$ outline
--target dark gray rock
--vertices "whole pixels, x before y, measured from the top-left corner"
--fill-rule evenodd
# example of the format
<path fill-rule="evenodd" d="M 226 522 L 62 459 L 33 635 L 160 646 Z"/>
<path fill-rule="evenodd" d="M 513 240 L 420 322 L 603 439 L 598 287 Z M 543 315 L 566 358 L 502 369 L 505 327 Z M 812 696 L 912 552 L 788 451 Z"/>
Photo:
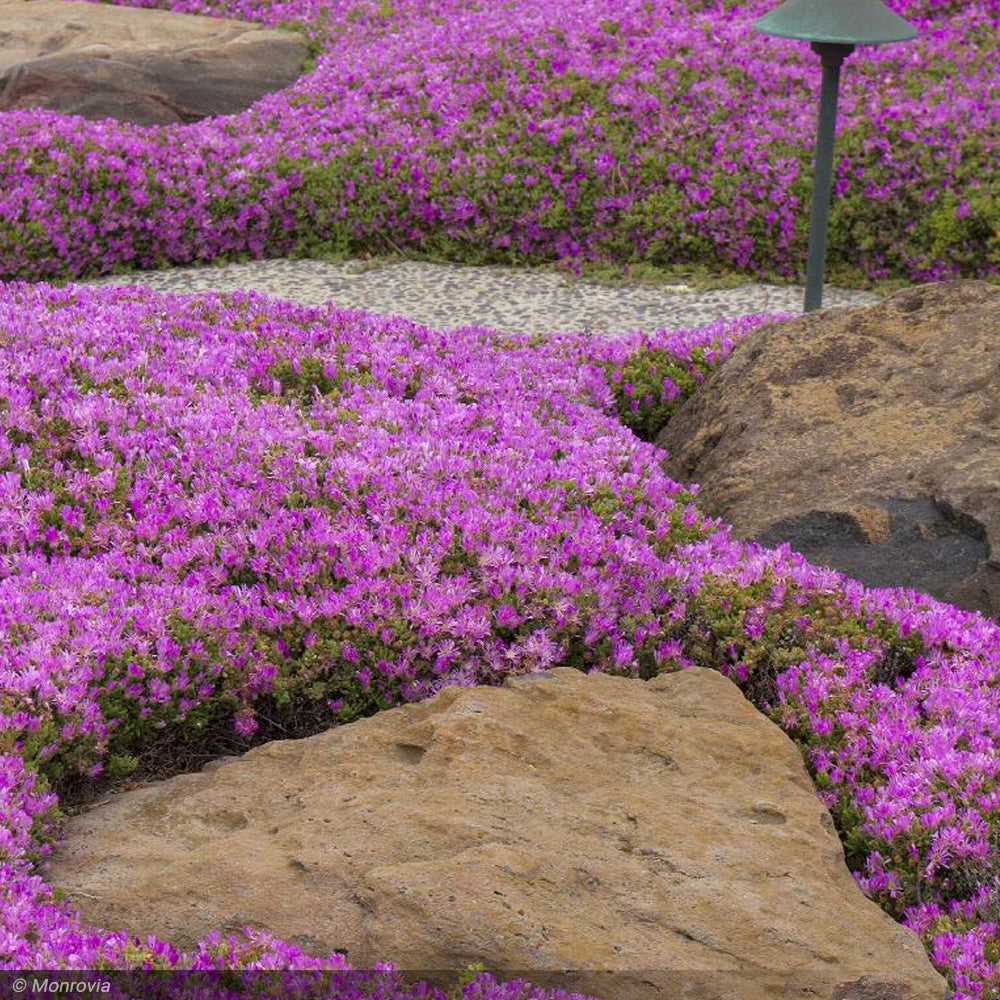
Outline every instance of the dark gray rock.
<path fill-rule="evenodd" d="M 878 523 L 885 524 L 884 532 L 874 536 L 870 529 L 871 514 L 866 518 L 864 508 L 847 511 L 814 510 L 779 521 L 755 536 L 757 541 L 772 546 L 787 542 L 814 562 L 835 567 L 872 587 L 894 587 L 903 579 L 913 589 L 940 596 L 950 593 L 955 584 L 976 574 L 981 564 L 988 559 L 990 550 L 983 525 L 972 518 L 957 516 L 949 505 L 924 496 L 912 499 L 888 498 L 877 509 Z"/>
<path fill-rule="evenodd" d="M 702 508 L 732 524 L 737 535 L 771 545 L 786 542 L 814 562 L 840 570 L 872 587 L 908 587 L 968 609 L 1000 617 L 1000 287 L 982 282 L 950 282 L 909 288 L 874 306 L 818 312 L 753 332 L 675 415 L 657 441 L 670 452 L 664 467 L 673 478 L 700 483 Z"/>

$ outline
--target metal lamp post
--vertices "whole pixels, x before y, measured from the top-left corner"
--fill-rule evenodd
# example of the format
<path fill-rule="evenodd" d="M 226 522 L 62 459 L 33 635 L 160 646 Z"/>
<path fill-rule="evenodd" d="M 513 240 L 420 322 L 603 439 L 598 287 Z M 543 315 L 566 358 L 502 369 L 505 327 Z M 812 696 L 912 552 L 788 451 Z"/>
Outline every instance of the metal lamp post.
<path fill-rule="evenodd" d="M 820 56 L 822 68 L 822 87 L 817 130 L 804 312 L 821 308 L 827 241 L 827 227 L 832 185 L 834 139 L 841 64 L 857 45 L 874 45 L 910 40 L 918 34 L 909 23 L 890 10 L 879 0 L 788 0 L 754 22 L 754 29 L 774 36 L 809 41 L 813 50 Z"/>

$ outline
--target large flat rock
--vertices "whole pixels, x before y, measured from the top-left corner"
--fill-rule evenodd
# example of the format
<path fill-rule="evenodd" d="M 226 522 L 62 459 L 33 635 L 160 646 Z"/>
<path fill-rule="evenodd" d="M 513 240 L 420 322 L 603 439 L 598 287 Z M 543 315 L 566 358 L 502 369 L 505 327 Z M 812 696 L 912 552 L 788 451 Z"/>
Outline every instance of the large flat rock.
<path fill-rule="evenodd" d="M 426 702 L 400 707 L 305 740 L 271 743 L 218 767 L 126 793 L 68 822 L 67 841 L 55 854 L 51 878 L 92 923 L 164 936 L 185 947 L 214 928 L 262 927 L 319 955 L 339 948 L 357 967 L 388 959 L 404 970 L 455 970 L 481 960 L 491 969 L 524 971 L 545 983 L 544 970 L 576 970 L 557 984 L 609 997 L 739 1000 L 805 996 L 843 1000 L 935 1000 L 946 993 L 916 937 L 862 896 L 849 873 L 830 816 L 817 798 L 796 746 L 717 672 L 693 670 L 644 681 L 563 670 L 508 681 L 504 688 L 449 688 Z"/>
<path fill-rule="evenodd" d="M 817 312 L 751 333 L 676 413 L 657 440 L 670 454 L 664 468 L 674 478 L 700 483 L 700 506 L 731 524 L 737 535 L 771 544 L 788 542 L 814 562 L 831 566 L 873 587 L 907 587 L 963 607 L 1000 618 L 1000 287 L 975 280 L 915 286 L 870 307 Z"/>
<path fill-rule="evenodd" d="M 194 121 L 212 115 L 232 114 L 248 107 L 265 94 L 286 87 L 298 77 L 309 52 L 301 34 L 231 20 L 75 0 L 4 0 L 0 5 L 0 110 L 40 108 L 96 119 L 111 118 L 146 125 Z"/>

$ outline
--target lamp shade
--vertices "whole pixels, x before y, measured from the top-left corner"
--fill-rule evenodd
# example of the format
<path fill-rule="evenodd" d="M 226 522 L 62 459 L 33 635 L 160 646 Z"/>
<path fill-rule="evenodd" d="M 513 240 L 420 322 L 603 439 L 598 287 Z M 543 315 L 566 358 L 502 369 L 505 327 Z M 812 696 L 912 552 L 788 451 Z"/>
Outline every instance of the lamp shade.
<path fill-rule="evenodd" d="M 909 40 L 917 36 L 917 31 L 906 21 L 887 7 L 879 0 L 787 0 L 754 22 L 753 27 L 762 32 L 781 37 L 818 42 L 852 45 L 879 44 Z"/>

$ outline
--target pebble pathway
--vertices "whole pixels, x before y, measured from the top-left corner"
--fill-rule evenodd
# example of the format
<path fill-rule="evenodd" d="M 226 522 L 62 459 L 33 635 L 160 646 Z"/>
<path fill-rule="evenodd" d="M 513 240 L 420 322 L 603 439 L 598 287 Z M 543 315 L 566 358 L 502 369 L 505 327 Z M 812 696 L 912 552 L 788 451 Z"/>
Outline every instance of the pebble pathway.
<path fill-rule="evenodd" d="M 316 306 L 331 301 L 338 307 L 404 317 L 441 331 L 459 326 L 483 326 L 509 333 L 522 332 L 536 334 L 583 331 L 611 335 L 662 328 L 696 327 L 720 318 L 767 312 L 799 312 L 802 307 L 803 289 L 751 283 L 736 288 L 702 291 L 683 286 L 602 285 L 538 269 L 462 265 L 416 261 L 370 262 L 273 259 L 247 263 L 176 268 L 98 279 L 90 284 L 143 285 L 160 291 L 186 293 L 208 290 L 252 290 L 283 299 Z M 824 293 L 824 308 L 870 305 L 881 300 L 875 293 L 829 287 Z"/>

